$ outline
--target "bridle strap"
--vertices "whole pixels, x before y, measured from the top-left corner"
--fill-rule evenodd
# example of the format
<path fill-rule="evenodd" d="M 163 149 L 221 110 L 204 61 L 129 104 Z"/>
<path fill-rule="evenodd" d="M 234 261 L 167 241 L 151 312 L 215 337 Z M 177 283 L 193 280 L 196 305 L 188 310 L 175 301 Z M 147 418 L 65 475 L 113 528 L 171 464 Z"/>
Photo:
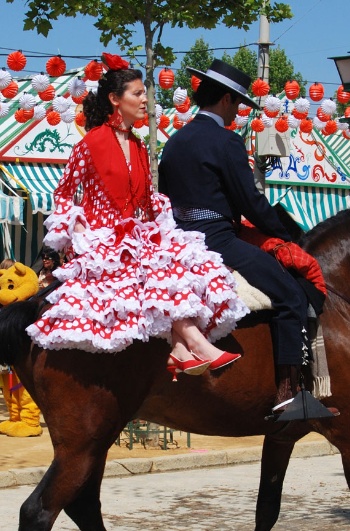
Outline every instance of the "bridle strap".
<path fill-rule="evenodd" d="M 326 282 L 326 286 L 327 290 L 331 292 L 349 304 L 350 304 L 350 298 L 339 292 L 328 284 Z"/>

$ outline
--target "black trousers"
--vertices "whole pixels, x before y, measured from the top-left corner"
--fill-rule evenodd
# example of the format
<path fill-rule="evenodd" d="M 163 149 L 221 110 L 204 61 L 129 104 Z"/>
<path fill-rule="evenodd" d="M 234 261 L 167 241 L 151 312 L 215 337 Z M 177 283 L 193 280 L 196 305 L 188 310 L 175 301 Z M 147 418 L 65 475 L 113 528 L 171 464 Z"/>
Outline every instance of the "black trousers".
<path fill-rule="evenodd" d="M 245 242 L 237 237 L 232 223 L 228 220 L 205 220 L 186 222 L 176 219 L 178 226 L 187 231 L 198 231 L 204 233 L 207 247 L 211 250 L 221 254 L 224 263 L 236 270 L 253 286 L 257 288 L 270 297 L 274 310 L 271 328 L 275 359 L 277 364 L 301 365 L 304 354 L 302 348 L 305 343 L 303 328 L 307 331 L 307 314 L 308 302 L 304 291 L 293 277 L 275 258 L 263 251 L 258 247 Z"/>

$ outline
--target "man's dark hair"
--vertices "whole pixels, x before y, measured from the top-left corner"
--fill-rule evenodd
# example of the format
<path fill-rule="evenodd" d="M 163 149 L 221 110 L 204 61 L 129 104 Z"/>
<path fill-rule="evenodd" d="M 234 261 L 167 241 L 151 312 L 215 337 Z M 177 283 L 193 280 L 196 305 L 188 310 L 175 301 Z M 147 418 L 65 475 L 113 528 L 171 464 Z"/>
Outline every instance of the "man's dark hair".
<path fill-rule="evenodd" d="M 229 93 L 231 97 L 232 103 L 238 98 L 238 94 L 230 90 L 229 88 L 207 79 L 201 80 L 201 82 L 197 90 L 193 95 L 193 98 L 196 104 L 201 108 L 214 105 L 220 101 L 225 94 Z"/>

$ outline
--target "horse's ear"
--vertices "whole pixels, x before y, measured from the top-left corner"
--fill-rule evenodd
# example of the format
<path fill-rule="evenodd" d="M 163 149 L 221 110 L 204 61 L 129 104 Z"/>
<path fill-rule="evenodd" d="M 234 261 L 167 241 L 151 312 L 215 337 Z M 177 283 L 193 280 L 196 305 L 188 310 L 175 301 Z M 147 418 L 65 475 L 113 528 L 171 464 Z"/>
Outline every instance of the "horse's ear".
<path fill-rule="evenodd" d="M 26 274 L 26 266 L 23 264 L 19 262 L 16 262 L 14 265 L 16 272 L 21 276 L 25 276 Z"/>

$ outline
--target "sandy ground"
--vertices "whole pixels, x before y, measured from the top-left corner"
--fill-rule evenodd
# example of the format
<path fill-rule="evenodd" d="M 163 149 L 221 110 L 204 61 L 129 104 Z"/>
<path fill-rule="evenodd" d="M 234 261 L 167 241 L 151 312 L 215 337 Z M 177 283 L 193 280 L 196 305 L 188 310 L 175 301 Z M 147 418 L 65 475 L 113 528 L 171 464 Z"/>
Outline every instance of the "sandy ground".
<path fill-rule="evenodd" d="M 137 441 L 135 435 L 132 439 L 132 450 L 130 446 L 130 434 L 126 431 L 121 434 L 120 441 L 115 443 L 110 449 L 108 455 L 108 460 L 127 458 L 149 457 L 150 453 L 154 456 L 172 455 L 196 452 L 206 452 L 212 450 L 220 450 L 230 448 L 239 448 L 251 446 L 262 446 L 263 436 L 239 438 L 203 436 L 176 431 L 172 433 L 166 432 L 166 450 L 164 446 L 164 431 L 160 432 L 158 447 L 151 447 L 141 439 Z M 5 471 L 15 468 L 23 468 L 41 466 L 48 466 L 51 462 L 53 455 L 53 451 L 49 434 L 45 424 L 42 420 L 43 434 L 39 437 L 17 438 L 0 435 L 0 471 Z M 2 396 L 0 393 L 0 421 L 9 419 L 8 413 Z M 318 440 L 323 438 L 316 434 L 307 435 L 307 440 Z"/>

